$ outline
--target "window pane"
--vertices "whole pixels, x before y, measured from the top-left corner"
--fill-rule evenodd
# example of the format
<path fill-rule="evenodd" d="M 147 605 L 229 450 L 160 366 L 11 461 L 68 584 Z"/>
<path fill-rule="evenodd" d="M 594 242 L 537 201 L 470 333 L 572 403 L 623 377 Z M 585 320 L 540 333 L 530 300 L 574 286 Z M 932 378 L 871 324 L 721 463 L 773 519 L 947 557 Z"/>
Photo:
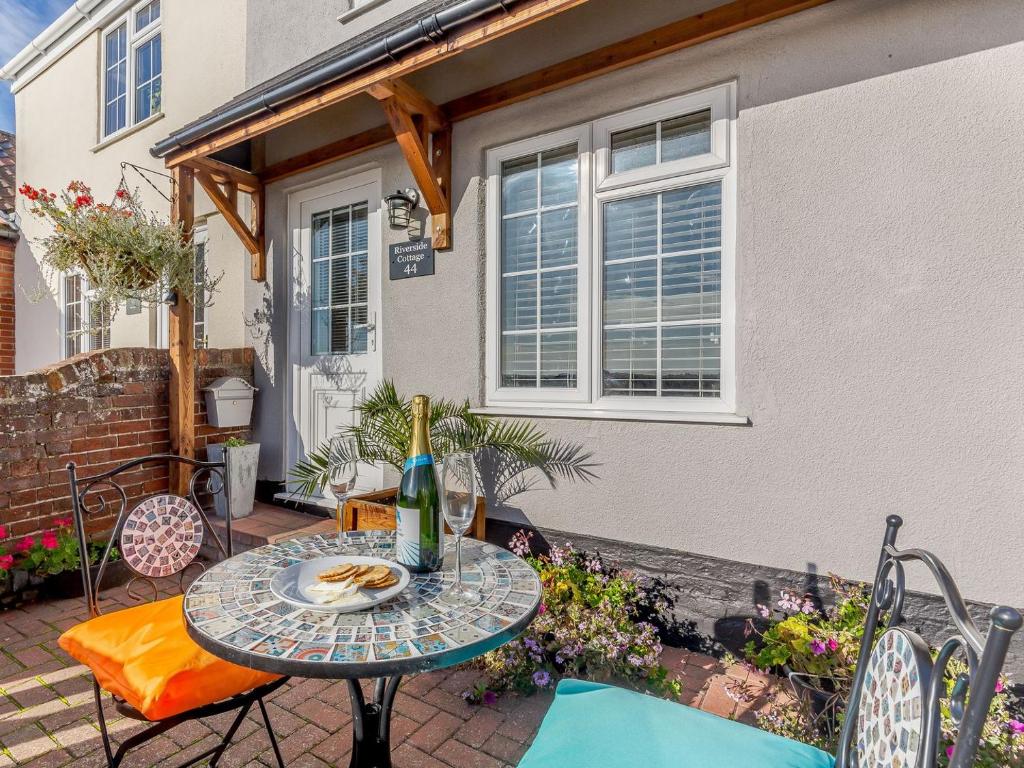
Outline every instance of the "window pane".
<path fill-rule="evenodd" d="M 159 19 L 160 15 L 160 0 L 155 0 L 139 10 L 136 15 L 136 31 L 140 31 L 146 27 L 151 23 Z"/>
<path fill-rule="evenodd" d="M 331 352 L 337 354 L 343 354 L 349 352 L 349 311 L 347 307 L 331 309 Z"/>
<path fill-rule="evenodd" d="M 366 251 L 368 248 L 368 230 L 367 226 L 368 214 L 368 208 L 366 204 L 362 204 L 352 208 L 351 215 L 352 219 L 352 232 L 351 236 L 352 240 L 351 246 L 353 251 Z"/>
<path fill-rule="evenodd" d="M 312 354 L 317 355 L 322 355 L 329 354 L 330 350 L 330 309 L 314 309 L 312 313 Z"/>
<path fill-rule="evenodd" d="M 501 345 L 501 381 L 503 387 L 521 387 L 525 386 L 534 387 L 537 382 L 537 339 L 535 334 L 514 335 L 503 335 Z"/>
<path fill-rule="evenodd" d="M 313 272 L 311 285 L 312 301 L 312 307 L 325 307 L 329 305 L 330 301 L 330 262 L 326 260 L 324 261 L 314 262 L 312 268 Z"/>
<path fill-rule="evenodd" d="M 537 278 L 536 273 L 504 278 L 502 284 L 502 313 L 503 317 L 502 330 L 522 330 L 535 329 L 537 325 Z"/>
<path fill-rule="evenodd" d="M 573 388 L 577 386 L 577 337 L 575 332 L 541 333 L 540 368 L 540 387 L 554 387 Z"/>
<path fill-rule="evenodd" d="M 502 272 L 505 273 L 536 269 L 537 265 L 537 220 L 535 214 L 522 217 L 507 219 L 503 222 L 502 247 Z"/>
<path fill-rule="evenodd" d="M 330 226 L 330 214 L 324 213 L 315 215 L 312 220 L 312 258 L 317 259 L 327 257 L 330 253 L 329 248 Z"/>
<path fill-rule="evenodd" d="M 655 396 L 657 371 L 656 328 L 646 329 L 617 329 L 605 331 L 603 347 L 603 391 L 604 395 Z"/>
<path fill-rule="evenodd" d="M 360 307 L 352 307 L 351 312 L 351 329 L 350 333 L 351 345 L 351 353 L 365 353 L 367 350 L 367 309 L 364 305 Z"/>
<path fill-rule="evenodd" d="M 106 34 L 104 52 L 104 135 L 110 134 L 124 127 L 126 123 L 127 57 L 127 29 L 125 23 Z"/>
<path fill-rule="evenodd" d="M 604 209 L 604 260 L 608 261 L 656 254 L 657 247 L 657 194 L 607 203 Z"/>
<path fill-rule="evenodd" d="M 576 143 L 561 148 L 541 153 L 541 205 L 546 206 L 573 203 L 577 201 L 577 180 L 578 168 Z"/>
<path fill-rule="evenodd" d="M 662 213 L 662 252 L 693 250 L 701 248 L 719 248 L 721 244 L 721 182 L 713 182 L 664 193 Z"/>
<path fill-rule="evenodd" d="M 136 89 L 135 104 L 135 122 L 138 122 L 150 116 L 151 112 L 151 83 L 146 83 Z"/>
<path fill-rule="evenodd" d="M 577 293 L 576 286 L 576 268 L 545 273 L 541 274 L 541 328 L 574 326 L 576 322 Z"/>
<path fill-rule="evenodd" d="M 661 130 L 661 162 L 668 162 L 711 152 L 711 113 L 709 109 L 700 112 L 664 121 Z"/>
<path fill-rule="evenodd" d="M 330 302 L 332 306 L 342 305 L 349 303 L 349 259 L 346 257 L 336 257 L 331 260 L 331 295 Z"/>
<path fill-rule="evenodd" d="M 367 292 L 368 270 L 366 253 L 351 257 L 352 276 L 351 279 L 351 302 L 365 304 L 368 299 Z"/>
<path fill-rule="evenodd" d="M 657 160 L 656 153 L 656 144 L 657 130 L 656 123 L 615 133 L 611 135 L 611 173 L 617 173 L 655 164 Z"/>
<path fill-rule="evenodd" d="M 577 261 L 577 236 L 578 230 L 576 205 L 569 208 L 558 209 L 541 214 L 541 250 L 540 259 L 542 268 L 575 265 Z"/>
<path fill-rule="evenodd" d="M 502 214 L 508 214 L 537 209 L 537 158 L 534 154 L 526 157 L 505 161 L 502 165 Z"/>
<path fill-rule="evenodd" d="M 634 323 L 653 322 L 657 320 L 657 260 L 647 259 L 642 261 L 628 262 L 604 266 L 604 324 L 611 325 Z"/>
<path fill-rule="evenodd" d="M 350 249 L 350 208 L 345 208 L 334 211 L 332 216 L 331 239 L 330 246 L 332 255 L 347 254 Z"/>
<path fill-rule="evenodd" d="M 718 323 L 664 328 L 662 334 L 662 394 L 666 396 L 701 397 L 716 397 L 720 395 L 720 330 Z"/>
<path fill-rule="evenodd" d="M 721 259 L 719 250 L 664 258 L 662 269 L 662 320 L 667 321 L 716 318 L 720 317 Z"/>

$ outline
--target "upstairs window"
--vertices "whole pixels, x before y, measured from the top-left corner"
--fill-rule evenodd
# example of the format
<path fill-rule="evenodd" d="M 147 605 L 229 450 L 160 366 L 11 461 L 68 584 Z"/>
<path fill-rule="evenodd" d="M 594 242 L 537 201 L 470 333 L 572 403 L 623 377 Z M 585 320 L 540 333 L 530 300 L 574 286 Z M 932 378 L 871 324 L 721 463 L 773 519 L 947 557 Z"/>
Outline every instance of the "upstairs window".
<path fill-rule="evenodd" d="M 107 28 L 103 35 L 102 130 L 104 138 L 111 136 L 160 112 L 162 97 L 162 65 L 161 0 L 153 0 L 136 5 Z"/>
<path fill-rule="evenodd" d="M 488 152 L 488 315 L 487 406 L 533 408 L 612 413 L 677 412 L 729 413 L 734 409 L 733 354 L 733 232 L 735 216 L 735 159 L 731 146 L 735 88 L 730 84 L 672 99 Z"/>

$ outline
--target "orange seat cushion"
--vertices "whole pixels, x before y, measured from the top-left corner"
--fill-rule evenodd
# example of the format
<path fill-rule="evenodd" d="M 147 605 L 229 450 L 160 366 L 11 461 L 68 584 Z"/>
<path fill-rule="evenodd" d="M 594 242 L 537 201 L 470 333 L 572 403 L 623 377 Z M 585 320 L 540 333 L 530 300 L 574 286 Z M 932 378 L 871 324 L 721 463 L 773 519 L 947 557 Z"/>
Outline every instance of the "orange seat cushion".
<path fill-rule="evenodd" d="M 279 676 L 244 668 L 221 659 L 200 648 L 187 634 L 183 614 L 183 596 L 177 596 L 103 615 L 74 626 L 60 637 L 59 644 L 71 656 L 91 669 L 101 687 L 126 701 L 150 720 L 164 719 L 203 705 L 213 703 L 278 679 Z"/>

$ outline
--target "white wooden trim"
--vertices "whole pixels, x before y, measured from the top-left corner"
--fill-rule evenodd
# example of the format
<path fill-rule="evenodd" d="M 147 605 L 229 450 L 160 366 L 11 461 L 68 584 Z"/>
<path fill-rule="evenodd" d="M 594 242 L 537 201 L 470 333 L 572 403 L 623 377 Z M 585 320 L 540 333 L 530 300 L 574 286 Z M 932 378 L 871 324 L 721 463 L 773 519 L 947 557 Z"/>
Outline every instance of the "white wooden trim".
<path fill-rule="evenodd" d="M 720 423 L 746 423 L 746 418 L 736 415 L 735 323 L 736 273 L 736 83 L 730 82 L 542 136 L 523 140 L 487 151 L 485 406 L 482 413 L 590 418 L 689 421 Z M 714 180 L 722 184 L 720 358 L 720 397 L 653 397 L 601 396 L 602 371 L 602 207 L 604 202 L 701 184 Z M 501 162 L 569 143 L 575 139 L 580 146 L 579 211 L 579 233 L 577 350 L 578 354 L 578 389 L 500 388 L 501 220 Z M 712 110 L 712 150 L 710 154 L 609 175 L 611 132 L 689 113 L 706 108 Z"/>

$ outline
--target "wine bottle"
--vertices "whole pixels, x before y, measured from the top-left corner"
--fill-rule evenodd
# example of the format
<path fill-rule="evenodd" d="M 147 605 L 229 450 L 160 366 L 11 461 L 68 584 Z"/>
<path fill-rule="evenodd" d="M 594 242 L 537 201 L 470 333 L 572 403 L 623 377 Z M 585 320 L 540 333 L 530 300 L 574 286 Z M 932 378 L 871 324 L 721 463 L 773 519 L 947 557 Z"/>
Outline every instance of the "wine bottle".
<path fill-rule="evenodd" d="M 429 397 L 417 394 L 412 401 L 412 433 L 409 453 L 405 464 L 396 504 L 396 560 L 414 572 L 431 572 L 441 568 L 444 552 L 443 519 L 429 434 Z"/>

